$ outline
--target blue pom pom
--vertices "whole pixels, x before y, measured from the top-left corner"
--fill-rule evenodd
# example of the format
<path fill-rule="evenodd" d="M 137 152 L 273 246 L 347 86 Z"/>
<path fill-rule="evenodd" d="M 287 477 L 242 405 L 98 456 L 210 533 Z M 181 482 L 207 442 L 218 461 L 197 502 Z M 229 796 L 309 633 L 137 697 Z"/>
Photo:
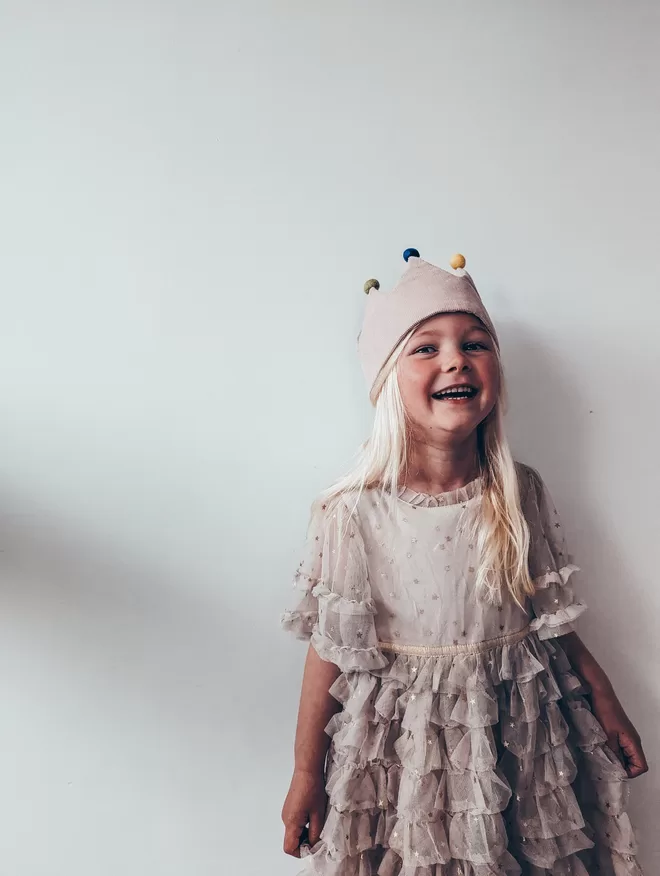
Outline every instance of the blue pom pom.
<path fill-rule="evenodd" d="M 420 254 L 418 250 L 414 248 L 407 248 L 403 253 L 403 258 L 407 263 L 410 257 L 415 257 L 419 258 Z"/>

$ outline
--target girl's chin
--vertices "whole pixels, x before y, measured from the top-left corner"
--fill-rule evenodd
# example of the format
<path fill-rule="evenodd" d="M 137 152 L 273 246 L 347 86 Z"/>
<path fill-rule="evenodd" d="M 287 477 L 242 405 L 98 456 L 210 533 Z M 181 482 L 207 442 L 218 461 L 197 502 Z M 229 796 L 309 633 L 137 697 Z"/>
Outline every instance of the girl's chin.
<path fill-rule="evenodd" d="M 472 417 L 466 418 L 457 417 L 451 418 L 443 417 L 417 424 L 419 431 L 430 436 L 441 433 L 454 435 L 458 439 L 462 440 L 474 433 L 479 425 L 483 421 L 483 417 Z"/>
<path fill-rule="evenodd" d="M 462 424 L 473 423 L 477 426 L 484 418 L 485 414 L 477 407 L 463 407 L 448 405 L 446 409 L 433 411 L 427 422 L 433 425 L 445 425 L 449 427 L 453 424 Z"/>

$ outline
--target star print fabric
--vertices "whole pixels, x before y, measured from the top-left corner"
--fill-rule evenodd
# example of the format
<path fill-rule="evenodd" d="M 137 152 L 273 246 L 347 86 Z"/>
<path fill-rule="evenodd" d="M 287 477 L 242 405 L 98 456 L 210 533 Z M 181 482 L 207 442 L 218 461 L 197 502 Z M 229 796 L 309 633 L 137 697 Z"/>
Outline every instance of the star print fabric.
<path fill-rule="evenodd" d="M 296 603 L 283 617 L 283 626 L 301 639 L 309 639 L 321 657 L 342 669 L 330 692 L 343 706 L 326 728 L 331 740 L 325 775 L 329 804 L 320 842 L 303 852 L 306 873 L 327 876 L 641 876 L 633 831 L 626 813 L 627 787 L 625 771 L 614 757 L 557 637 L 570 631 L 585 606 L 573 594 L 576 568 L 569 563 L 557 511 L 536 471 L 519 466 L 521 501 L 531 534 L 529 563 L 537 592 L 520 608 L 506 594 L 499 605 L 486 602 L 475 592 L 477 553 L 467 523 L 479 507 L 481 482 L 435 497 L 402 489 L 397 497 L 367 490 L 356 503 L 350 496 L 332 506 L 315 505 L 304 557 L 295 575 Z"/>
<path fill-rule="evenodd" d="M 343 500 L 329 514 L 325 505 L 318 506 L 310 526 L 306 548 L 306 557 L 301 563 L 294 577 L 294 588 L 303 592 L 302 598 L 294 610 L 286 612 L 282 620 L 284 628 L 292 631 L 300 638 L 309 638 L 321 658 L 334 663 L 343 671 L 378 669 L 387 665 L 387 660 L 378 648 L 374 619 L 376 608 L 370 592 L 367 557 L 360 529 L 346 504 Z"/>
<path fill-rule="evenodd" d="M 538 473 L 531 469 L 527 469 L 527 477 L 521 485 L 522 504 L 526 519 L 535 522 L 535 526 L 530 526 L 530 572 L 535 583 L 536 592 L 531 601 L 535 618 L 531 623 L 531 629 L 537 631 L 540 640 L 563 635 L 574 629 L 574 622 L 586 609 L 585 603 L 575 599 L 572 581 L 575 573 L 579 571 L 578 567 L 570 563 L 563 531 L 557 510 Z"/>

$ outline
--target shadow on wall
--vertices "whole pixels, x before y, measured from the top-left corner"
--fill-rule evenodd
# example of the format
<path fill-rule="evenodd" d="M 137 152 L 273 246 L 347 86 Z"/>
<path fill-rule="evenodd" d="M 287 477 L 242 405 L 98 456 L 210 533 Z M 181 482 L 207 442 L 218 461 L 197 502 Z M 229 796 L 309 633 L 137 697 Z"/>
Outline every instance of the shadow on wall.
<path fill-rule="evenodd" d="M 104 721 L 126 734 L 126 723 L 136 718 L 157 738 L 161 732 L 176 736 L 189 752 L 191 742 L 206 746 L 220 758 L 232 746 L 259 751 L 257 727 L 227 720 L 228 709 L 246 707 L 246 685 L 237 672 L 231 670 L 247 621 L 234 610 L 223 610 L 223 569 L 218 569 L 218 592 L 211 595 L 193 581 L 160 569 L 149 568 L 117 546 L 96 543 L 88 536 L 65 531 L 57 521 L 19 508 L 19 502 L 6 503 L 0 509 L 0 648 L 5 666 L 12 666 L 19 683 L 37 673 L 47 678 L 49 686 L 64 688 L 103 714 Z"/>
<path fill-rule="evenodd" d="M 647 755 L 652 757 L 659 703 L 653 699 L 657 686 L 649 676 L 649 666 L 642 665 L 633 643 L 655 641 L 658 621 L 653 612 L 643 612 L 633 607 L 644 605 L 649 583 L 640 572 L 640 563 L 612 525 L 612 510 L 605 516 L 600 499 L 589 491 L 603 477 L 597 443 L 599 414 L 580 393 L 579 379 L 567 372 L 566 363 L 526 327 L 510 323 L 500 327 L 510 399 L 509 434 L 517 458 L 539 469 L 549 483 L 566 527 L 569 549 L 583 570 L 579 580 L 580 591 L 590 608 L 580 626 L 582 635 L 615 684 L 616 691 L 646 744 Z M 658 797 L 658 780 L 653 772 L 634 783 L 632 814 Z M 620 466 L 621 488 L 630 492 L 625 499 L 632 505 L 638 492 L 649 487 L 633 472 L 626 484 L 627 465 Z M 649 398 L 660 398 L 660 384 L 649 394 Z M 629 363 L 631 381 L 638 379 L 633 363 Z M 622 461 L 628 448 L 621 447 Z M 647 520 L 650 532 L 653 521 Z"/>

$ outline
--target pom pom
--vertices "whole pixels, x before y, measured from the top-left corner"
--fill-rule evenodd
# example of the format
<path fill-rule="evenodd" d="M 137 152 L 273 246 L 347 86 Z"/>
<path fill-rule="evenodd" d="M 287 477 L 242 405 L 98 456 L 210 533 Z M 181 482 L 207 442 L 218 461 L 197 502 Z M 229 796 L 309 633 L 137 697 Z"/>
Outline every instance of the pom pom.
<path fill-rule="evenodd" d="M 465 257 L 461 254 L 456 253 L 450 260 L 450 264 L 453 269 L 461 269 L 465 268 L 466 262 Z"/>
<path fill-rule="evenodd" d="M 367 295 L 373 287 L 378 291 L 380 288 L 380 284 L 378 280 L 373 278 L 366 281 L 364 285 L 364 291 Z"/>
<path fill-rule="evenodd" d="M 403 256 L 404 259 L 407 263 L 410 257 L 415 257 L 419 258 L 420 254 L 418 250 L 414 248 L 409 248 L 404 251 Z"/>

